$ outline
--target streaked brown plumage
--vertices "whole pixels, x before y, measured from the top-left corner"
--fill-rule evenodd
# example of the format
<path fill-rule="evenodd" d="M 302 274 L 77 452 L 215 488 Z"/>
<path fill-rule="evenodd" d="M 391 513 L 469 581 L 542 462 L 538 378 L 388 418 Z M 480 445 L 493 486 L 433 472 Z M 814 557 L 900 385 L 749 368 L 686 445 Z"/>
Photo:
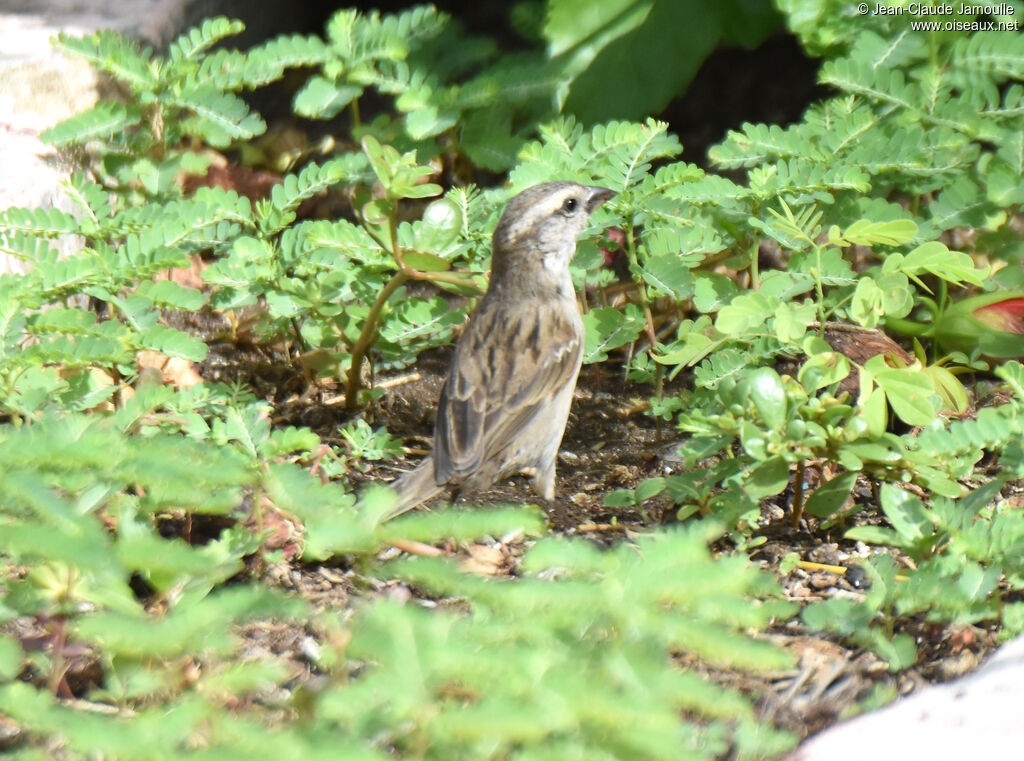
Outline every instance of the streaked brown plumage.
<path fill-rule="evenodd" d="M 401 500 L 392 515 L 400 514 L 441 493 L 448 485 L 480 490 L 515 472 L 532 472 L 534 490 L 545 499 L 553 499 L 555 491 L 555 459 L 564 431 L 583 354 L 583 328 L 568 268 L 579 235 L 585 227 L 591 212 L 615 193 L 608 189 L 569 182 L 551 182 L 527 188 L 509 201 L 493 235 L 490 285 L 457 344 L 448 377 L 439 398 L 433 454 L 394 483 Z"/>

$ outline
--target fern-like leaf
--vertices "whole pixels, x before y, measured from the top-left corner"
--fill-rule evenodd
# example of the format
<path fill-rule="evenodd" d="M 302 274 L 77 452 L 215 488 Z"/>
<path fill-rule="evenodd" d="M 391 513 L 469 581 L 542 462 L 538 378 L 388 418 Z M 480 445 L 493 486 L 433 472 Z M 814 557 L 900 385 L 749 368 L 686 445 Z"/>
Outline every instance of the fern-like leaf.
<path fill-rule="evenodd" d="M 954 46 L 951 58 L 957 69 L 970 75 L 983 75 L 994 78 L 996 82 L 1024 79 L 1024 35 L 1009 33 L 975 34 L 967 35 L 959 39 Z M 970 76 L 968 81 L 973 81 L 974 77 Z"/>
<path fill-rule="evenodd" d="M 584 166 L 602 168 L 598 175 L 607 179 L 614 190 L 627 190 L 640 181 L 650 169 L 652 160 L 674 156 L 683 150 L 677 138 L 667 132 L 667 124 L 650 118 L 643 124 L 624 122 L 611 122 L 606 125 L 598 125 L 593 128 L 588 140 L 581 141 L 581 151 L 584 155 Z"/>
<path fill-rule="evenodd" d="M 301 202 L 334 185 L 344 182 L 351 184 L 366 179 L 369 165 L 364 153 L 352 153 L 329 161 L 321 165 L 309 164 L 297 174 L 286 175 L 280 183 L 271 188 L 271 201 L 277 211 L 294 211 Z"/>
<path fill-rule="evenodd" d="M 152 51 L 149 47 L 142 48 L 121 35 L 109 30 L 104 30 L 97 33 L 79 38 L 63 32 L 59 34 L 54 43 L 54 47 L 60 52 L 83 57 L 101 70 L 126 83 L 136 93 L 153 91 L 157 83 L 157 75 L 151 63 Z"/>
<path fill-rule="evenodd" d="M 197 135 L 216 147 L 226 147 L 234 140 L 248 140 L 266 131 L 266 124 L 261 117 L 250 112 L 246 103 L 230 92 L 221 92 L 212 87 L 202 87 L 171 97 L 171 103 L 191 111 L 196 115 L 185 120 L 182 127 L 186 132 Z"/>
<path fill-rule="evenodd" d="M 350 260 L 360 265 L 382 266 L 389 263 L 390 258 L 363 228 L 345 220 L 328 221 L 320 220 L 302 224 L 299 230 L 299 236 L 303 250 L 309 251 L 312 257 L 318 249 L 325 252 L 323 263 L 333 265 L 340 261 Z"/>
<path fill-rule="evenodd" d="M 244 23 L 239 20 L 232 20 L 222 16 L 205 19 L 201 26 L 192 28 L 175 39 L 168 48 L 168 62 L 175 63 L 183 60 L 196 59 L 225 38 L 239 34 L 245 29 Z"/>
<path fill-rule="evenodd" d="M 852 59 L 841 59 L 833 61 L 828 61 L 823 65 L 819 78 L 822 83 L 831 85 L 841 90 L 855 94 L 877 103 L 883 103 L 914 111 L 920 111 L 920 104 L 923 100 L 919 86 L 907 83 L 902 70 L 876 69 L 865 63 Z"/>
<path fill-rule="evenodd" d="M 824 159 L 824 152 L 806 137 L 807 128 L 802 124 L 785 130 L 776 125 L 744 123 L 739 131 L 730 131 L 725 142 L 712 148 L 709 154 L 714 163 L 724 169 L 747 168 L 773 160 L 803 157 L 813 160 L 820 161 Z"/>
<path fill-rule="evenodd" d="M 56 258 L 56 251 L 49 245 L 45 239 L 18 231 L 0 233 L 0 253 L 34 264 L 50 262 Z"/>
<path fill-rule="evenodd" d="M 7 235 L 18 233 L 27 233 L 35 236 L 52 238 L 62 234 L 76 232 L 78 228 L 78 222 L 71 214 L 54 208 L 43 208 L 25 209 L 13 207 L 0 212 L 0 233 Z"/>
<path fill-rule="evenodd" d="M 84 227 L 83 232 L 99 229 L 110 216 L 112 212 L 110 196 L 102 186 L 80 173 L 74 173 L 63 185 L 64 191 L 82 216 Z"/>
<path fill-rule="evenodd" d="M 57 147 L 64 147 L 71 144 L 83 145 L 90 140 L 108 138 L 138 125 L 142 117 L 140 109 L 132 104 L 122 104 L 105 101 L 101 101 L 92 107 L 73 116 L 44 131 L 41 135 L 41 140 Z"/>

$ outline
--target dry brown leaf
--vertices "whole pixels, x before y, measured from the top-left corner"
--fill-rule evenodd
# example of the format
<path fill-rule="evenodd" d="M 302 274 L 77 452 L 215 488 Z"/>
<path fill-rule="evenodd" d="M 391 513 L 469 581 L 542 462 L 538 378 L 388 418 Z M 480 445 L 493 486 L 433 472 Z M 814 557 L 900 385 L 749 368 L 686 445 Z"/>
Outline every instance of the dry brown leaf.
<path fill-rule="evenodd" d="M 507 575 L 511 570 L 511 557 L 506 547 L 499 545 L 471 544 L 466 549 L 466 556 L 460 564 L 461 569 L 467 572 L 482 575 Z"/>
<path fill-rule="evenodd" d="M 151 350 L 142 350 L 136 356 L 136 361 L 141 370 L 154 369 L 160 371 L 162 383 L 172 385 L 176 388 L 181 389 L 188 388 L 203 382 L 202 378 L 195 370 L 191 362 L 182 358 L 169 357 L 159 352 Z"/>

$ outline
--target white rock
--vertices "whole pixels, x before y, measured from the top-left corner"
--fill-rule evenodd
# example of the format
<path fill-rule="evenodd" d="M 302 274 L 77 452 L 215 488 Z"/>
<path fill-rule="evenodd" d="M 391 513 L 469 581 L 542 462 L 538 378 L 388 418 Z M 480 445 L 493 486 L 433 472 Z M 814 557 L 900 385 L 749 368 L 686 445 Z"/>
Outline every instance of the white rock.
<path fill-rule="evenodd" d="M 933 761 L 960 761 L 964 759 L 1013 760 L 1024 758 L 1024 638 L 1019 638 L 1001 648 L 976 671 L 952 682 L 925 688 L 878 710 L 837 725 L 807 740 L 786 761 L 911 761 L 918 759 Z"/>

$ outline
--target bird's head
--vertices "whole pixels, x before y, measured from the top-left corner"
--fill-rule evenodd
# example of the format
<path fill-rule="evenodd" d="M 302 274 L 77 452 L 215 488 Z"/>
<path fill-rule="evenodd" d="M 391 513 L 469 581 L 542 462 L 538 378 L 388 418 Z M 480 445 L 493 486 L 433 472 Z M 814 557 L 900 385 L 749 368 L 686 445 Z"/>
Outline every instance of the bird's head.
<path fill-rule="evenodd" d="M 617 193 L 604 187 L 589 186 L 567 181 L 556 181 L 529 187 L 512 198 L 507 204 L 493 236 L 492 279 L 504 277 L 508 274 L 549 273 L 555 278 L 567 273 L 567 266 L 575 251 L 577 237 L 587 225 L 590 213 Z"/>

